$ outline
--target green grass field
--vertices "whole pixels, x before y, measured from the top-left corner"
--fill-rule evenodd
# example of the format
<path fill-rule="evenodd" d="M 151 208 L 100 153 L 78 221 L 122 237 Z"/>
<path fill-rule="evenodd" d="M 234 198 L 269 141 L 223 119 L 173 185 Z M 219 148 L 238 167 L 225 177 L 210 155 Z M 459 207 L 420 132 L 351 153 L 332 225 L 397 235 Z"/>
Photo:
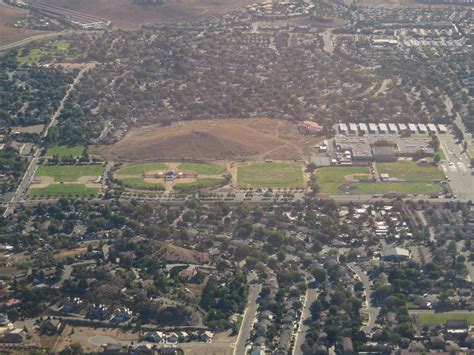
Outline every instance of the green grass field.
<path fill-rule="evenodd" d="M 77 181 L 80 177 L 85 176 L 93 176 L 98 177 L 102 174 L 103 168 L 103 164 L 97 164 L 93 165 L 40 165 L 36 173 L 36 176 L 45 176 L 54 178 L 54 182 L 72 182 Z"/>
<path fill-rule="evenodd" d="M 182 163 L 177 166 L 177 170 L 180 171 L 193 171 L 199 175 L 221 175 L 225 174 L 226 170 L 225 169 L 215 165 L 200 163 Z"/>
<path fill-rule="evenodd" d="M 397 178 L 409 182 L 431 182 L 435 180 L 443 180 L 444 176 L 442 172 L 437 167 L 433 166 L 421 166 L 413 162 L 396 162 L 392 163 L 376 163 L 377 169 L 380 174 L 384 173 L 389 174 L 393 178 Z"/>
<path fill-rule="evenodd" d="M 182 190 L 193 189 L 207 188 L 217 186 L 223 183 L 225 179 L 211 178 L 199 178 L 195 180 L 195 181 L 187 183 L 179 183 L 179 179 L 175 185 L 173 185 L 173 189 L 178 191 Z"/>
<path fill-rule="evenodd" d="M 99 188 L 88 187 L 84 184 L 51 184 L 44 188 L 31 188 L 28 195 L 32 198 L 53 197 L 60 197 L 62 196 L 67 197 L 71 196 L 84 197 L 92 197 L 97 196 L 100 190 Z"/>
<path fill-rule="evenodd" d="M 345 177 L 348 176 L 353 176 L 353 178 L 363 179 L 367 179 L 367 175 L 370 173 L 368 167 L 324 167 L 316 170 L 316 182 L 320 187 L 321 191 L 333 194 L 339 194 L 343 192 L 338 188 L 346 182 Z"/>
<path fill-rule="evenodd" d="M 131 177 L 127 178 L 121 179 L 122 182 L 125 187 L 137 189 L 158 190 L 164 190 L 165 188 L 163 184 L 157 184 L 145 182 L 143 178 L 139 177 Z"/>
<path fill-rule="evenodd" d="M 445 312 L 441 313 L 419 313 L 417 314 L 422 324 L 444 324 L 448 320 L 467 320 L 470 324 L 474 324 L 474 312 L 467 313 L 455 312 Z"/>
<path fill-rule="evenodd" d="M 128 166 L 117 170 L 116 174 L 119 175 L 135 175 L 139 176 L 143 175 L 145 171 L 158 170 L 166 170 L 169 166 L 165 163 L 145 163 L 141 164 L 137 164 Z"/>
<path fill-rule="evenodd" d="M 439 184 L 433 184 L 418 182 L 396 182 L 374 183 L 364 183 L 360 182 L 352 184 L 355 188 L 352 192 L 359 194 L 381 194 L 395 192 L 393 193 L 412 194 L 430 194 L 439 192 L 441 188 Z"/>
<path fill-rule="evenodd" d="M 25 50 L 20 51 L 16 57 L 18 62 L 23 63 L 28 63 L 28 64 L 37 62 L 42 59 L 45 55 L 49 54 L 53 56 L 62 55 L 67 55 L 69 51 L 70 47 L 70 43 L 64 40 L 58 40 L 53 43 L 53 49 L 41 48 L 32 48 L 29 52 L 25 52 Z"/>
<path fill-rule="evenodd" d="M 78 145 L 76 146 L 55 146 L 48 148 L 46 155 L 50 157 L 54 156 L 58 156 L 59 158 L 70 157 L 68 156 L 78 157 L 82 156 L 83 153 L 85 148 L 83 145 Z"/>
<path fill-rule="evenodd" d="M 304 187 L 304 180 L 303 171 L 301 165 L 293 163 L 281 162 L 266 163 L 264 162 L 259 162 L 237 166 L 237 184 L 241 187 L 266 188 L 295 188 Z"/>

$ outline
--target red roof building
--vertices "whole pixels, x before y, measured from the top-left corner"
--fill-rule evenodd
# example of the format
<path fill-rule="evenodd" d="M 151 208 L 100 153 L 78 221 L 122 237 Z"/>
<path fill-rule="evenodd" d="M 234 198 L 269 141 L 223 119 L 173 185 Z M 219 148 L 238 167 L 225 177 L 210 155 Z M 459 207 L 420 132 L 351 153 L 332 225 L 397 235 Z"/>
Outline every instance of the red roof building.
<path fill-rule="evenodd" d="M 317 134 L 321 133 L 322 129 L 322 125 L 321 127 L 317 122 L 306 120 L 299 123 L 298 126 L 300 133 L 305 134 Z"/>

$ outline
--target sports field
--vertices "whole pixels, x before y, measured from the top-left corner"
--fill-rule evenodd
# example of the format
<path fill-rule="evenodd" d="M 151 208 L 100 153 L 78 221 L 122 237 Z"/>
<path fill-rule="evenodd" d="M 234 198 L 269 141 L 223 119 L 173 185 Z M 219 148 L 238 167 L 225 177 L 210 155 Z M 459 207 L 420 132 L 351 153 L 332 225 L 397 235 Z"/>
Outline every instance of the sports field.
<path fill-rule="evenodd" d="M 368 183 L 360 182 L 352 184 L 353 187 L 352 192 L 359 194 L 377 194 L 390 193 L 413 194 L 415 195 L 420 194 L 429 194 L 436 193 L 440 191 L 440 187 L 438 184 L 434 184 L 418 182 L 396 182 L 374 183 Z"/>
<path fill-rule="evenodd" d="M 444 176 L 440 169 L 435 166 L 423 166 L 419 165 L 415 162 L 411 162 L 407 161 L 408 162 L 380 163 L 376 164 L 378 172 L 381 174 L 384 173 L 389 174 L 390 178 L 395 178 L 409 182 L 431 182 L 437 180 L 443 180 Z"/>
<path fill-rule="evenodd" d="M 435 180 L 441 180 L 443 177 L 441 172 L 435 167 L 427 167 L 419 166 L 411 162 L 399 162 L 395 163 L 378 163 L 377 166 L 379 173 L 387 173 L 393 178 L 397 178 L 405 181 L 395 182 L 374 182 L 368 167 L 330 167 L 320 168 L 316 170 L 316 181 L 322 192 L 333 194 L 340 194 L 344 193 L 357 194 L 379 194 L 390 193 L 413 194 L 430 194 L 439 192 L 441 188 L 439 184 L 432 182 Z"/>
<path fill-rule="evenodd" d="M 78 145 L 76 146 L 55 146 L 48 148 L 46 155 L 50 157 L 57 156 L 60 158 L 68 157 L 70 156 L 74 157 L 78 157 L 82 156 L 83 153 L 85 148 L 83 145 Z"/>
<path fill-rule="evenodd" d="M 182 163 L 177 166 L 177 170 L 180 171 L 194 171 L 196 174 L 201 175 L 221 175 L 225 174 L 226 170 L 225 169 L 215 165 L 200 163 Z"/>
<path fill-rule="evenodd" d="M 164 188 L 166 187 L 162 184 L 158 183 L 153 183 L 145 182 L 143 178 L 139 177 L 129 177 L 121 179 L 123 186 L 130 188 L 137 189 L 162 190 L 166 189 Z"/>
<path fill-rule="evenodd" d="M 42 188 L 38 188 L 32 187 L 29 192 L 28 196 L 32 198 L 53 197 L 92 197 L 97 196 L 101 188 L 95 187 L 88 187 L 84 184 L 50 184 L 49 186 Z"/>
<path fill-rule="evenodd" d="M 138 175 L 136 176 L 142 175 L 147 171 L 160 170 L 164 170 L 168 169 L 168 165 L 165 163 L 158 162 L 156 163 L 147 163 L 131 165 L 120 169 L 115 173 L 118 175 Z"/>
<path fill-rule="evenodd" d="M 316 170 L 316 182 L 319 186 L 322 192 L 325 192 L 333 194 L 338 194 L 342 193 L 341 188 L 345 183 L 356 182 L 369 179 L 371 175 L 369 169 L 366 167 L 324 167 Z"/>
<path fill-rule="evenodd" d="M 236 180 L 239 187 L 266 188 L 300 188 L 304 187 L 304 178 L 302 166 L 300 164 L 287 162 L 274 162 L 270 163 L 262 162 L 258 162 L 254 163 L 244 164 L 237 166 L 237 176 Z"/>
<path fill-rule="evenodd" d="M 474 324 L 474 312 L 444 312 L 442 313 L 418 313 L 417 315 L 419 318 L 421 323 L 425 325 L 426 324 L 444 324 L 448 320 L 467 320 L 471 325 Z"/>
<path fill-rule="evenodd" d="M 95 164 L 93 165 L 43 165 L 39 166 L 35 176 L 40 177 L 50 177 L 54 179 L 54 182 L 73 182 L 77 180 L 82 177 L 98 177 L 102 174 L 103 168 L 103 164 Z"/>

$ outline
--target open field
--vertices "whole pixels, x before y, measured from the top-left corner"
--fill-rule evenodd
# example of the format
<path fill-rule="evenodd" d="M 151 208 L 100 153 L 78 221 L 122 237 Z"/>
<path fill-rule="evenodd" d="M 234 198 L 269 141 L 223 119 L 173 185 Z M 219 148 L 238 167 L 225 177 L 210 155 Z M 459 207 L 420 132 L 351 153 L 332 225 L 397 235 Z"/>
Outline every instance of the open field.
<path fill-rule="evenodd" d="M 51 184 L 46 187 L 32 187 L 27 195 L 32 198 L 49 197 L 71 196 L 84 197 L 91 197 L 96 196 L 99 192 L 101 188 L 95 187 L 88 187 L 84 184 Z"/>
<path fill-rule="evenodd" d="M 102 156 L 107 160 L 119 162 L 139 162 L 157 160 L 163 161 L 198 160 L 202 161 L 211 160 L 232 160 L 239 159 L 255 161 L 262 161 L 266 159 L 289 160 L 308 159 L 310 150 L 324 138 L 320 137 L 303 136 L 298 133 L 295 124 L 289 121 L 264 118 L 254 118 L 250 119 L 220 119 L 188 121 L 166 127 L 161 127 L 157 125 L 145 127 L 129 132 L 122 140 L 112 145 L 90 147 L 90 154 Z"/>
<path fill-rule="evenodd" d="M 392 163 L 377 163 L 377 169 L 381 175 L 383 173 L 389 174 L 393 178 L 397 178 L 401 180 L 413 182 L 431 182 L 435 180 L 443 180 L 444 176 L 440 169 L 434 166 L 421 166 L 413 162 L 396 162 Z"/>
<path fill-rule="evenodd" d="M 333 194 L 338 194 L 343 192 L 339 189 L 344 183 L 348 183 L 352 181 L 358 182 L 357 181 L 371 178 L 371 176 L 368 167 L 328 167 L 324 168 L 316 169 L 316 182 L 320 187 L 321 191 Z"/>
<path fill-rule="evenodd" d="M 79 146 L 55 146 L 48 148 L 46 155 L 50 157 L 54 156 L 58 156 L 60 158 L 72 156 L 73 157 L 77 157 L 82 156 L 82 155 L 84 151 L 85 147 L 81 145 L 77 145 Z"/>
<path fill-rule="evenodd" d="M 436 153 L 440 158 L 442 160 L 447 160 L 446 154 L 445 153 L 443 149 L 443 148 L 440 147 L 437 151 Z"/>
<path fill-rule="evenodd" d="M 77 180 L 82 177 L 98 177 L 102 174 L 103 168 L 103 164 L 97 164 L 93 165 L 70 165 L 66 166 L 62 165 L 45 165 L 39 166 L 35 176 L 40 177 L 49 177 L 53 178 L 55 182 L 73 182 Z"/>
<path fill-rule="evenodd" d="M 18 41 L 35 35 L 47 33 L 49 32 L 36 30 L 18 28 L 12 27 L 16 22 L 26 16 L 27 12 L 26 10 L 14 8 L 9 7 L 0 5 L 0 45 L 4 45 Z"/>
<path fill-rule="evenodd" d="M 271 163 L 259 162 L 254 163 L 244 164 L 237 166 L 237 173 L 236 182 L 239 187 L 266 188 L 300 188 L 304 187 L 304 176 L 302 166 L 298 164 L 286 162 L 275 162 Z"/>
<path fill-rule="evenodd" d="M 448 320 L 467 320 L 471 325 L 474 324 L 474 312 L 445 312 L 441 313 L 419 313 L 417 314 L 422 324 L 444 324 Z"/>
<path fill-rule="evenodd" d="M 136 0 L 46 0 L 45 2 L 106 19 L 121 27 L 136 27 L 142 24 L 151 23 L 174 23 L 178 21 L 188 21 L 201 19 L 239 9 L 256 1 L 249 0 L 189 0 L 185 2 L 177 0 L 171 0 L 159 5 L 140 5 Z"/>

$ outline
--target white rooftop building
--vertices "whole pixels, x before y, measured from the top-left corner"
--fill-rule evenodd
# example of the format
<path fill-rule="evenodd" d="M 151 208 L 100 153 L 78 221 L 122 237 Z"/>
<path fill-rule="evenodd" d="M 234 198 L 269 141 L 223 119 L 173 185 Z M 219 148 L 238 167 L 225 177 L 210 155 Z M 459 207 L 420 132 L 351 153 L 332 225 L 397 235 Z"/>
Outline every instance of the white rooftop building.
<path fill-rule="evenodd" d="M 393 133 L 397 133 L 397 128 L 396 124 L 392 123 L 389 123 L 388 126 L 390 132 Z"/>
<path fill-rule="evenodd" d="M 418 133 L 418 130 L 416 125 L 412 123 L 410 123 L 409 122 L 408 127 L 411 133 Z"/>
<path fill-rule="evenodd" d="M 433 133 L 437 133 L 437 129 L 435 124 L 429 123 L 427 126 L 429 131 Z"/>
<path fill-rule="evenodd" d="M 377 125 L 373 123 L 369 123 L 369 131 L 372 133 L 377 133 L 378 131 Z"/>
<path fill-rule="evenodd" d="M 427 128 L 425 124 L 419 123 L 418 126 L 420 132 L 423 133 L 427 133 Z"/>
<path fill-rule="evenodd" d="M 344 123 L 339 123 L 339 132 L 343 134 L 347 134 L 348 132 L 348 128 L 346 124 Z"/>
<path fill-rule="evenodd" d="M 381 133 L 388 133 L 388 129 L 386 124 L 384 123 L 380 123 L 379 125 L 379 129 Z"/>

